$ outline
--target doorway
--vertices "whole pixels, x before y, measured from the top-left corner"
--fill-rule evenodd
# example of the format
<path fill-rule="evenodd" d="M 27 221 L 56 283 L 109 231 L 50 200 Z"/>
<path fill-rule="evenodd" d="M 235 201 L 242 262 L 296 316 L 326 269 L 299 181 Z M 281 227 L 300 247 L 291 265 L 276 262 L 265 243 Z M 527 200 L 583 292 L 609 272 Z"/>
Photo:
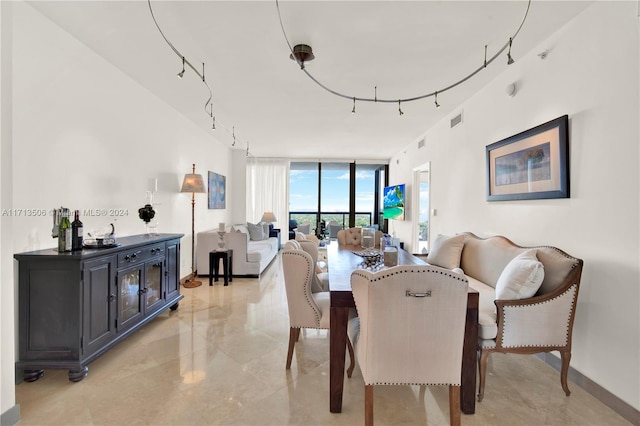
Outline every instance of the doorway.
<path fill-rule="evenodd" d="M 413 235 L 413 252 L 417 254 L 427 254 L 429 250 L 430 210 L 430 163 L 428 162 L 414 169 L 413 187 L 417 189 L 414 193 L 413 212 L 413 217 L 418 219 L 414 222 Z"/>

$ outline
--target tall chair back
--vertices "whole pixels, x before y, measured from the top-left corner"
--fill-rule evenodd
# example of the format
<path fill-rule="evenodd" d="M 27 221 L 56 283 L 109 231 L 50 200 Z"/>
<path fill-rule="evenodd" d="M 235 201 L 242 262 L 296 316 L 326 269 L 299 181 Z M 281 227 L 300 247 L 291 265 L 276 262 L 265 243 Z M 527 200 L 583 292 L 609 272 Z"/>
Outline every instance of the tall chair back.
<path fill-rule="evenodd" d="M 468 286 L 468 280 L 463 276 L 441 268 L 427 265 L 421 266 L 396 266 L 395 267 L 374 273 L 362 270 L 354 271 L 351 277 L 352 288 L 360 322 L 360 333 L 356 347 L 357 358 L 365 384 L 365 420 L 373 421 L 373 385 L 392 384 L 448 385 L 450 389 L 450 412 L 452 424 L 460 424 L 460 401 L 459 397 Z"/>
<path fill-rule="evenodd" d="M 282 265 L 287 297 L 290 326 L 289 347 L 287 356 L 286 369 L 290 368 L 296 343 L 300 337 L 300 328 L 330 329 L 330 296 L 329 292 L 312 293 L 311 288 L 315 271 L 315 263 L 310 255 L 301 249 L 284 249 L 282 253 Z M 347 348 L 350 354 L 351 364 L 347 373 L 350 378 L 355 365 L 355 357 L 351 342 L 347 338 Z"/>
<path fill-rule="evenodd" d="M 361 245 L 361 239 L 362 227 L 353 227 L 355 228 L 350 228 L 339 230 L 336 235 L 337 240 L 339 245 Z M 384 235 L 381 231 L 376 230 L 374 238 L 375 246 L 379 246 L 380 242 L 380 238 Z"/>
<path fill-rule="evenodd" d="M 323 311 L 319 305 L 311 290 L 312 281 L 315 274 L 315 264 L 309 254 L 302 250 L 284 250 L 282 253 L 282 262 L 289 314 L 290 323 L 290 327 L 297 328 L 329 328 L 329 316 L 327 311 L 323 316 Z"/>

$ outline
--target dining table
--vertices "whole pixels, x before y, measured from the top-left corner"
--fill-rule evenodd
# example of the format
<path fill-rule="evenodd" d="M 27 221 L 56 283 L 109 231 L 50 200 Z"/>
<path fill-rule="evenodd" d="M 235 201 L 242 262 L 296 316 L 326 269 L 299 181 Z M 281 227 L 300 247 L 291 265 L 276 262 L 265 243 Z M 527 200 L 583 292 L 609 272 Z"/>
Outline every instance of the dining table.
<path fill-rule="evenodd" d="M 349 318 L 349 312 L 355 305 L 351 285 L 351 275 L 354 270 L 366 268 L 364 264 L 365 259 L 355 253 L 362 252 L 365 248 L 355 245 L 339 245 L 336 241 L 332 241 L 327 247 L 327 258 L 329 278 L 330 304 L 330 412 L 340 413 L 342 409 L 347 333 L 347 325 Z M 475 414 L 476 378 L 477 346 L 478 338 L 478 309 L 479 295 L 476 290 L 469 288 L 468 293 L 461 375 L 461 411 L 465 414 Z M 426 262 L 402 249 L 398 249 L 398 265 L 426 265 Z"/>

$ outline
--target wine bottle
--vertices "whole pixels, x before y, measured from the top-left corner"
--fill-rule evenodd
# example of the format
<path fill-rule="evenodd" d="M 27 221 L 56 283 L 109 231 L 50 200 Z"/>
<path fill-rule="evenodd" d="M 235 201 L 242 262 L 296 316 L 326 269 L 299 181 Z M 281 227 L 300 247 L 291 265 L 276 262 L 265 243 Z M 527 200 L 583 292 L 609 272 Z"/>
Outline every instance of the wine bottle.
<path fill-rule="evenodd" d="M 58 235 L 59 240 L 58 249 L 59 252 L 68 252 L 72 250 L 72 230 L 71 225 L 69 219 L 69 208 L 61 208 L 61 216 L 59 224 Z"/>
<path fill-rule="evenodd" d="M 72 232 L 72 251 L 82 250 L 83 244 L 83 224 L 79 218 L 79 210 L 75 210 L 74 215 L 74 220 L 71 224 Z"/>

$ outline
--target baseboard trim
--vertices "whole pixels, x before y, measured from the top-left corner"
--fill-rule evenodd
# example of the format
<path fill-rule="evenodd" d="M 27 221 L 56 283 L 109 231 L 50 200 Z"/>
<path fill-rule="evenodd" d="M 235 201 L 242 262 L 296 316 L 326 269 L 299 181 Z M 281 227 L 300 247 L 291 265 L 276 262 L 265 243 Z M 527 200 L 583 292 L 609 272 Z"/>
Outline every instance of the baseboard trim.
<path fill-rule="evenodd" d="M 576 370 L 569 366 L 568 379 L 583 389 L 624 418 L 636 426 L 640 426 L 640 411 L 636 409 Z M 536 355 L 546 363 L 559 372 L 561 369 L 561 362 L 560 358 L 552 353 L 540 353 Z"/>
<path fill-rule="evenodd" d="M 10 408 L 0 415 L 0 426 L 12 426 L 16 424 L 20 421 L 20 404 L 16 404 Z"/>

